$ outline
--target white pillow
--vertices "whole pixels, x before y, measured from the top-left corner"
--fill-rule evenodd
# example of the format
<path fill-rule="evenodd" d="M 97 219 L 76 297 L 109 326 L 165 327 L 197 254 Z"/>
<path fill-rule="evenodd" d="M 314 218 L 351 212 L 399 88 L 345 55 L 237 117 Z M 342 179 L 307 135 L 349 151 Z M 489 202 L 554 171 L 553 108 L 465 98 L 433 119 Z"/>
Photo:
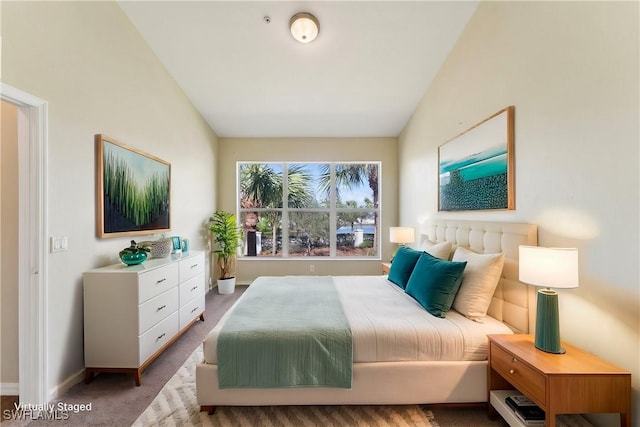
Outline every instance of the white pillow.
<path fill-rule="evenodd" d="M 452 259 L 454 261 L 468 261 L 463 274 L 462 282 L 453 304 L 454 309 L 465 316 L 473 320 L 478 321 L 485 317 L 501 275 L 504 263 L 504 253 L 492 254 L 479 254 L 462 247 L 458 247 L 455 252 Z"/>
<path fill-rule="evenodd" d="M 435 257 L 445 260 L 449 260 L 452 246 L 452 242 L 448 241 L 447 242 L 437 243 L 426 240 L 422 243 L 421 250 L 426 252 Z"/>

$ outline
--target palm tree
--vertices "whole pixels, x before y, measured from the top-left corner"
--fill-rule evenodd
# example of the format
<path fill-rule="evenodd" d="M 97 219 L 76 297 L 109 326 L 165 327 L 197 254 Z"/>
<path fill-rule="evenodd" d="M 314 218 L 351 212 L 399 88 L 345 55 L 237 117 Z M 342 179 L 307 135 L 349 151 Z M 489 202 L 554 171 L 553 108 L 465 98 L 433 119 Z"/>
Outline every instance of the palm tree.
<path fill-rule="evenodd" d="M 379 206 L 379 193 L 378 170 L 378 165 L 373 163 L 367 164 L 337 164 L 335 167 L 335 180 L 336 202 L 339 203 L 341 199 L 340 188 L 353 189 L 367 183 L 372 191 L 372 200 L 374 211 L 374 235 L 373 237 L 375 254 L 377 251 L 377 230 L 378 216 L 377 209 Z M 321 189 L 325 194 L 330 195 L 331 191 L 331 174 L 329 165 L 323 165 L 320 178 L 321 185 Z"/>
<path fill-rule="evenodd" d="M 266 207 L 277 208 L 282 206 L 282 177 L 267 164 L 257 163 L 241 164 L 240 169 L 241 199 L 241 208 Z"/>
<path fill-rule="evenodd" d="M 241 164 L 240 169 L 241 203 L 241 208 L 245 209 L 258 208 L 270 208 L 277 209 L 283 207 L 283 180 L 282 173 L 276 171 L 266 163 L 253 163 L 251 164 Z M 308 207 L 313 201 L 310 176 L 301 165 L 290 165 L 287 170 L 288 207 L 295 208 Z M 272 252 L 274 256 L 277 252 L 276 235 L 280 219 L 280 213 L 275 210 L 256 212 L 256 224 L 251 224 L 255 227 L 260 217 L 265 218 L 272 228 L 273 247 Z"/>

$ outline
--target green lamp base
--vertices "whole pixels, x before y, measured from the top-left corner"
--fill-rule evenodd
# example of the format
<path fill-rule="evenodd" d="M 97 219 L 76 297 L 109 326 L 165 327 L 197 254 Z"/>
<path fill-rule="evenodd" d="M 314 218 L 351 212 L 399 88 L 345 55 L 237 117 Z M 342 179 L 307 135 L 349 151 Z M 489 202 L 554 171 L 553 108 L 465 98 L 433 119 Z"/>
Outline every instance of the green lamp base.
<path fill-rule="evenodd" d="M 550 353 L 557 354 L 563 354 L 567 351 L 561 346 L 559 326 L 558 295 L 556 291 L 549 289 L 539 289 L 537 295 L 537 300 L 536 323 L 534 344 L 537 349 Z"/>

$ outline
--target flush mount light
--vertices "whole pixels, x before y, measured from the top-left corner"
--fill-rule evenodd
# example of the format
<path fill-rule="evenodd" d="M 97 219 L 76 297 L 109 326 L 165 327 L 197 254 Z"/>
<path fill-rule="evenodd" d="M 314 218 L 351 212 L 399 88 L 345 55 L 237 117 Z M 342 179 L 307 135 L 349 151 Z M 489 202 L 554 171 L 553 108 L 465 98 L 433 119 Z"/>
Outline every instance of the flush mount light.
<path fill-rule="evenodd" d="M 289 22 L 291 33 L 296 40 L 302 43 L 308 43 L 314 40 L 317 36 L 319 32 L 319 22 L 317 18 L 310 13 L 302 12 L 303 13 L 298 13 L 292 16 Z"/>

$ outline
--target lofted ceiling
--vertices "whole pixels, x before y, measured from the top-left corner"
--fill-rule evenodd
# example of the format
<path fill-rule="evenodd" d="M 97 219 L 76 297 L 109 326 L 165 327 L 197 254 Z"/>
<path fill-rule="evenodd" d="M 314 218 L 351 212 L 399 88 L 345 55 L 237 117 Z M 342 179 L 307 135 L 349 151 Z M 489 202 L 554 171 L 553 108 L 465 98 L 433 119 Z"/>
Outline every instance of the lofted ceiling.
<path fill-rule="evenodd" d="M 478 1 L 158 1 L 120 1 L 119 5 L 194 105 L 218 135 L 224 137 L 393 137 L 399 135 L 475 10 Z M 289 32 L 288 23 L 291 16 L 302 11 L 313 13 L 320 21 L 320 35 L 308 45 L 295 41 Z"/>

